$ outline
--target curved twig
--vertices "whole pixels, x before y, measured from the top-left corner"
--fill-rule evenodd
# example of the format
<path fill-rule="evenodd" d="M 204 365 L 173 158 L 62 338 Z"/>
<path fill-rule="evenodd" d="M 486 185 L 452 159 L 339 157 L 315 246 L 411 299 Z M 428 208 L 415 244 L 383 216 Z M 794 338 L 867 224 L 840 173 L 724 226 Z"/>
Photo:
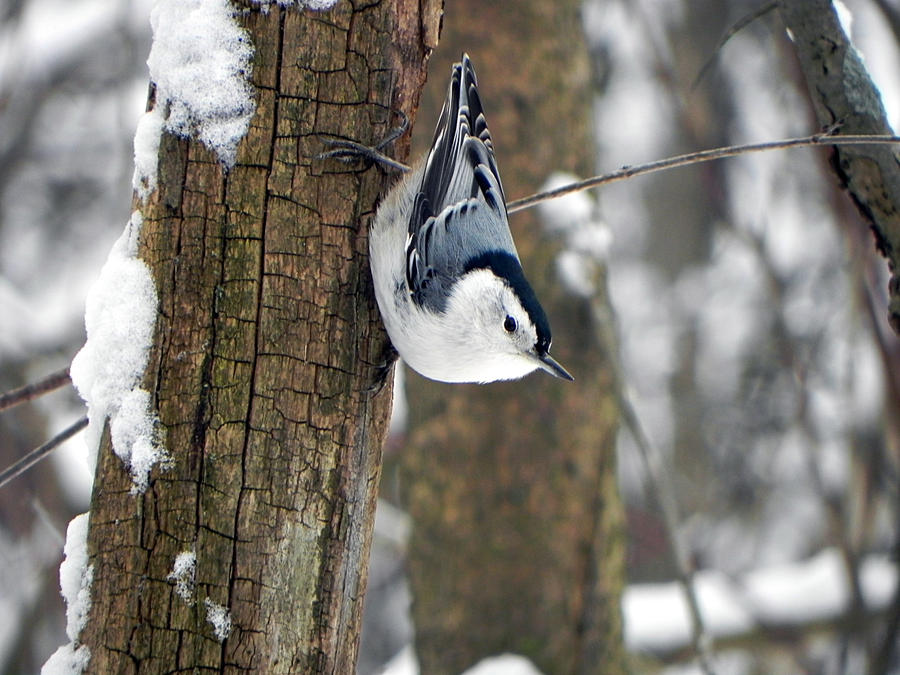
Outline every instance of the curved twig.
<path fill-rule="evenodd" d="M 539 203 L 587 189 L 654 172 L 746 154 L 765 151 L 801 147 L 833 145 L 899 144 L 900 136 L 870 135 L 832 135 L 833 129 L 828 131 L 808 136 L 777 141 L 722 147 L 689 153 L 634 166 L 626 166 L 614 171 L 509 202 L 507 208 L 509 213 L 529 208 Z"/>

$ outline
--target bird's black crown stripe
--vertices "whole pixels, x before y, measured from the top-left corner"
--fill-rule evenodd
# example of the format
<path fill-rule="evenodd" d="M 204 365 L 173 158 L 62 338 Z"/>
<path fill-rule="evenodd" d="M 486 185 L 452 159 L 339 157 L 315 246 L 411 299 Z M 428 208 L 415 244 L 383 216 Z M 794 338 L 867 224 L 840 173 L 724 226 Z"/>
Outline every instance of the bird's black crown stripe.
<path fill-rule="evenodd" d="M 522 305 L 536 328 L 537 336 L 537 350 L 539 354 L 546 354 L 550 348 L 551 336 L 549 322 L 533 290 L 525 277 L 519 261 L 510 253 L 499 250 L 492 250 L 481 254 L 469 260 L 465 266 L 465 272 L 480 269 L 489 269 L 498 277 L 505 280 L 518 297 Z"/>

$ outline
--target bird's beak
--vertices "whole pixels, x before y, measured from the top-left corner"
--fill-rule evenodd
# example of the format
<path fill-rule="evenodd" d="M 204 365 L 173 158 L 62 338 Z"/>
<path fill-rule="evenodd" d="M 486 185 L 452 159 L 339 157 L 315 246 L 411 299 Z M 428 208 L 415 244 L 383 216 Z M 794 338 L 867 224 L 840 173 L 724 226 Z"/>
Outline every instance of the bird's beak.
<path fill-rule="evenodd" d="M 570 381 L 574 381 L 574 377 L 561 365 L 547 353 L 537 356 L 538 361 L 541 369 L 556 377 Z"/>

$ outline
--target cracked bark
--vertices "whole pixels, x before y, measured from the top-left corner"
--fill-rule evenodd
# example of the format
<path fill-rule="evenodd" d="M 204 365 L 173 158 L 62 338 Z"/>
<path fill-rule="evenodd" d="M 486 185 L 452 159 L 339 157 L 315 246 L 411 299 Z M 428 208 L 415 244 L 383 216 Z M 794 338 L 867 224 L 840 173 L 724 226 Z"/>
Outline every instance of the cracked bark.
<path fill-rule="evenodd" d="M 878 91 L 868 74 L 862 61 L 841 27 L 831 0 L 781 0 L 779 8 L 786 27 L 791 31 L 800 65 L 804 75 L 817 118 L 823 128 L 839 123 L 841 134 L 892 134 Z M 883 145 L 834 147 L 832 151 L 832 169 L 862 215 L 871 225 L 879 252 L 887 258 L 890 270 L 888 318 L 895 332 L 900 334 L 900 156 L 895 146 Z"/>
<path fill-rule="evenodd" d="M 177 672 L 350 673 L 354 670 L 383 437 L 390 408 L 390 385 L 375 395 L 369 391 L 385 339 L 371 292 L 365 231 L 380 192 L 392 178 L 375 169 L 363 170 L 312 159 L 323 147 L 316 134 L 327 133 L 372 143 L 389 131 L 392 107 L 413 116 L 424 79 L 427 54 L 436 42 L 439 4 L 400 0 L 392 3 L 341 3 L 322 14 L 278 7 L 263 13 L 249 0 L 241 17 L 256 47 L 252 74 L 258 108 L 233 169 L 227 174 L 201 143 L 164 135 L 160 148 L 159 189 L 146 204 L 135 203 L 144 218 L 139 254 L 154 275 L 160 301 L 156 332 L 143 387 L 153 392 L 171 465 L 154 471 L 146 494 L 131 495 L 129 474 L 110 450 L 108 432 L 102 443 L 93 493 L 88 549 L 94 569 L 91 613 L 79 639 L 92 650 L 88 673 L 173 673 Z M 191 602 L 179 598 L 169 577 L 176 556 L 187 549 L 197 552 L 196 581 Z M 205 599 L 228 608 L 234 628 L 223 642 L 218 641 L 206 616 Z M 407 139 L 395 144 L 398 159 L 408 154 Z"/>

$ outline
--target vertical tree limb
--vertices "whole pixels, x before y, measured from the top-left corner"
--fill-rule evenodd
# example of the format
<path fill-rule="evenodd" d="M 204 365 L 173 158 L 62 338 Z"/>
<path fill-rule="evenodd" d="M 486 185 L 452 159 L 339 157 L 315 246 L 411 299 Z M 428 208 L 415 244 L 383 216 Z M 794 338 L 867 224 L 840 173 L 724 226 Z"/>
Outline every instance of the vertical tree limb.
<path fill-rule="evenodd" d="M 370 391 L 385 339 L 372 294 L 367 259 L 366 227 L 388 178 L 381 172 L 316 160 L 322 132 L 372 143 L 387 132 L 395 108 L 414 114 L 439 18 L 434 7 L 422 15 L 419 2 L 373 3 L 339 2 L 332 11 L 314 12 L 272 5 L 264 11 L 248 0 L 241 17 L 255 48 L 252 78 L 258 107 L 232 169 L 226 173 L 214 155 L 197 141 L 163 135 L 159 156 L 159 187 L 146 204 L 136 203 L 143 216 L 139 255 L 150 267 L 159 296 L 159 318 L 143 387 L 153 393 L 170 465 L 154 472 L 146 493 L 133 495 L 128 473 L 103 438 L 92 501 L 88 551 L 93 568 L 92 610 L 80 640 L 91 649 L 90 673 L 224 672 L 345 674 L 354 672 L 383 439 L 392 390 Z M 191 594 L 179 594 L 172 578 L 175 556 L 192 551 L 197 556 Z M 210 607 L 227 610 L 232 630 L 217 632 L 210 621 Z M 396 152 L 402 157 L 409 149 L 405 139 Z"/>
<path fill-rule="evenodd" d="M 838 134 L 892 134 L 878 90 L 870 78 L 860 57 L 844 32 L 830 0 L 780 0 L 780 9 L 785 25 L 790 31 L 819 123 L 824 127 L 839 125 Z M 832 167 L 842 185 L 846 188 L 863 217 L 871 224 L 878 250 L 887 258 L 892 276 L 889 285 L 889 320 L 895 332 L 900 333 L 900 161 L 897 149 L 892 146 L 837 146 L 832 153 Z"/>
<path fill-rule="evenodd" d="M 412 373 L 407 379 L 408 391 L 416 403 L 409 438 L 401 459 L 404 496 L 413 521 L 409 560 L 417 651 L 423 674 L 456 674 L 489 655 L 510 651 L 527 656 L 545 673 L 622 673 L 625 661 L 620 610 L 625 545 L 622 509 L 617 490 L 614 449 L 618 418 L 610 368 L 593 329 L 590 300 L 565 295 L 554 273 L 558 244 L 543 236 L 534 211 L 513 216 L 511 226 L 525 270 L 552 320 L 555 356 L 575 374 L 576 383 L 561 382 L 538 372 L 519 382 L 449 386 L 430 383 Z M 440 57 L 433 58 L 434 94 L 427 124 L 436 120 L 450 66 L 465 49 L 472 57 L 507 196 L 531 193 L 558 169 L 588 175 L 593 167 L 590 68 L 577 2 L 480 3 L 461 0 L 448 6 Z"/>

